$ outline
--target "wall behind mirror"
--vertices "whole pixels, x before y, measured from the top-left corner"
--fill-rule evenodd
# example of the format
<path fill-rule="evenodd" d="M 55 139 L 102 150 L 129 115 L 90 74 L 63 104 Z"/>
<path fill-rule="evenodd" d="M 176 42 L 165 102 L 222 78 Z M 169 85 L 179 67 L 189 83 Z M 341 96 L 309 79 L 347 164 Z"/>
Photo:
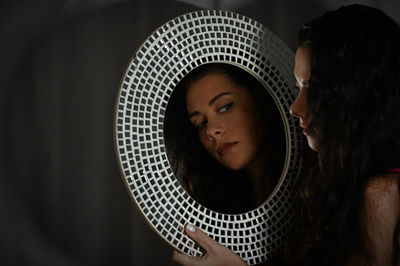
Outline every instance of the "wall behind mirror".
<path fill-rule="evenodd" d="M 160 25 L 171 18 L 198 8 L 178 1 L 123 0 L 57 0 L 27 1 L 18 0 L 14 1 L 2 1 L 0 11 L 2 40 L 0 44 L 0 81 L 2 85 L 0 92 L 0 134 L 2 141 L 0 153 L 0 265 L 166 265 L 170 262 L 171 250 L 145 223 L 137 210 L 133 207 L 120 176 L 114 153 L 112 130 L 115 98 L 121 76 L 131 56 L 144 39 Z M 204 2 L 244 14 L 263 23 L 295 49 L 297 28 L 303 22 L 326 10 L 351 1 L 319 0 L 300 1 L 280 0 L 265 1 L 261 0 L 233 1 L 235 6 L 227 6 L 228 1 L 196 1 L 197 5 Z M 400 22 L 400 2 L 396 0 L 357 1 L 381 8 Z"/>

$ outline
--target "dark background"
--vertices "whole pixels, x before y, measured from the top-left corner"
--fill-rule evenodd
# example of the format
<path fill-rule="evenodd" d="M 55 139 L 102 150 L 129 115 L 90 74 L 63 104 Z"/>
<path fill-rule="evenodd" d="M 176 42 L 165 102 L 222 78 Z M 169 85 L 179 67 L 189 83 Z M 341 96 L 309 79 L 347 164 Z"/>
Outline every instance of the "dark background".
<path fill-rule="evenodd" d="M 115 100 L 119 84 L 132 55 L 148 35 L 165 22 L 180 14 L 202 8 L 217 8 L 235 11 L 259 21 L 281 37 L 294 51 L 296 47 L 296 31 L 302 23 L 326 10 L 336 8 L 351 1 L 322 0 L 318 1 L 262 0 L 191 1 L 145 0 L 141 1 L 113 0 L 60 0 L 18 1 L 3 1 L 0 5 L 0 85 L 0 254 L 0 265 L 170 265 L 172 249 L 148 227 L 130 199 L 119 172 L 113 145 L 113 116 Z M 400 20 L 400 2 L 396 0 L 362 2 L 382 9 L 398 21 Z"/>

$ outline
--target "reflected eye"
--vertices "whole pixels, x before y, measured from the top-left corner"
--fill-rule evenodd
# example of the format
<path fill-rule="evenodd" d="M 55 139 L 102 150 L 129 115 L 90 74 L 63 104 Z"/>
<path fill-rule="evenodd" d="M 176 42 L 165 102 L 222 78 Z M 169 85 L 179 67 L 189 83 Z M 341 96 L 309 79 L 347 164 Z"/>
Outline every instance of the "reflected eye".
<path fill-rule="evenodd" d="M 229 103 L 225 105 L 224 105 L 217 111 L 220 113 L 228 112 L 232 107 L 233 106 L 233 102 Z"/>
<path fill-rule="evenodd" d="M 198 124 L 196 124 L 194 125 L 197 130 L 201 130 L 203 128 L 207 125 L 207 120 L 204 120 Z"/>

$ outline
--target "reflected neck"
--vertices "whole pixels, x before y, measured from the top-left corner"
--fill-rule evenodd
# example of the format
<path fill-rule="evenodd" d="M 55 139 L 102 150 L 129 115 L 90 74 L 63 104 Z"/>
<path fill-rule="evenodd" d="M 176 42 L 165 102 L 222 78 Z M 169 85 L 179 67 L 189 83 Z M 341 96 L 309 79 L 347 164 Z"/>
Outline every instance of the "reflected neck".
<path fill-rule="evenodd" d="M 271 180 L 271 174 L 269 162 L 267 153 L 265 151 L 259 156 L 250 164 L 244 169 L 247 175 L 249 176 L 252 183 L 253 190 L 255 194 L 254 198 L 257 204 L 258 205 L 262 203 L 269 195 L 272 192 L 274 184 L 272 184 L 273 178 Z"/>

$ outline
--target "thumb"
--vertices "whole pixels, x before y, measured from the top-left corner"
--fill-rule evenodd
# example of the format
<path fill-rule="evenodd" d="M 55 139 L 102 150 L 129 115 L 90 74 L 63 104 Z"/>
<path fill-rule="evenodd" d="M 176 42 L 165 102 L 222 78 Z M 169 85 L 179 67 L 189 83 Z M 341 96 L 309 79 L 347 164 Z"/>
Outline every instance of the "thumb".
<path fill-rule="evenodd" d="M 212 251 L 213 245 L 214 247 L 217 243 L 215 240 L 211 239 L 208 235 L 198 228 L 190 224 L 187 224 L 185 228 L 186 233 L 203 248 L 204 248 L 206 252 L 208 252 Z"/>

